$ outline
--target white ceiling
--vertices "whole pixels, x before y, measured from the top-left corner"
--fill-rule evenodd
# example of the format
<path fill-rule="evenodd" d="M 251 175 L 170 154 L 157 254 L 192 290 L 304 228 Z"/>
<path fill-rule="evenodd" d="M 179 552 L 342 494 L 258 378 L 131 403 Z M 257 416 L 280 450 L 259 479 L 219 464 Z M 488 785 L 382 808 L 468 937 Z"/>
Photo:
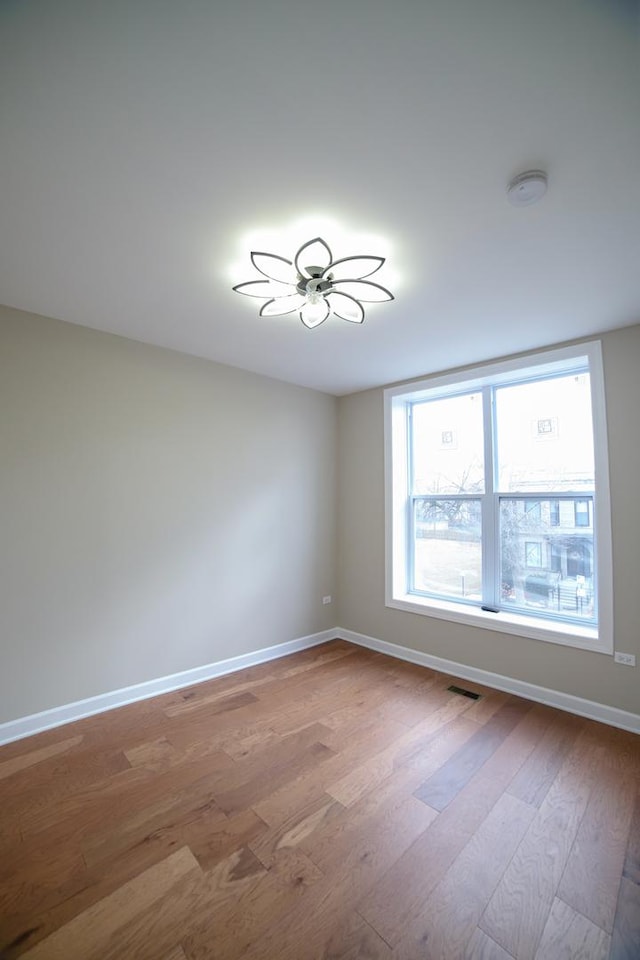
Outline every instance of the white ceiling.
<path fill-rule="evenodd" d="M 338 394 L 609 329 L 640 321 L 640 59 L 638 2 L 630 0 L 326 0 L 1 0 L 0 5 L 0 303 L 183 351 Z M 231 284 L 256 278 L 243 242 L 252 230 L 273 234 L 312 214 L 329 218 L 356 237 L 324 234 L 336 257 L 380 251 L 359 235 L 382 236 L 389 259 L 375 279 L 394 287 L 396 301 L 371 307 L 361 328 L 333 318 L 311 332 L 291 317 L 258 319 L 259 302 L 233 293 Z M 515 210 L 505 199 L 505 185 L 514 174 L 533 166 L 549 171 L 549 192 L 538 206 Z M 293 258 L 284 238 L 270 251 Z"/>

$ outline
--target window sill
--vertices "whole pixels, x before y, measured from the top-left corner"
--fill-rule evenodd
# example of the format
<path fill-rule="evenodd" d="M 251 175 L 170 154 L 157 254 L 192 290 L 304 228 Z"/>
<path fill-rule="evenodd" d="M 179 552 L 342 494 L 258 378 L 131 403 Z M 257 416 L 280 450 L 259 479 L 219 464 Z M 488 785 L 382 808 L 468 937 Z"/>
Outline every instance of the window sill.
<path fill-rule="evenodd" d="M 476 607 L 465 607 L 461 605 L 410 594 L 387 598 L 386 606 L 392 608 L 476 627 L 573 647 L 610 655 L 613 653 L 613 644 L 601 636 L 597 628 L 575 624 L 556 622 L 542 622 L 536 618 L 504 611 L 494 613 L 482 610 Z"/>

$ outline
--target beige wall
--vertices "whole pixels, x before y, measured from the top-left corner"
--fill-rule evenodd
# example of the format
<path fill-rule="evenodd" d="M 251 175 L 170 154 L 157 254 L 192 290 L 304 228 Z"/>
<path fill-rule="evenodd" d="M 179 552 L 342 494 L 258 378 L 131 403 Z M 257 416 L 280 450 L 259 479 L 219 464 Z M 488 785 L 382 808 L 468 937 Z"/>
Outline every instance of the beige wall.
<path fill-rule="evenodd" d="M 216 364 L 57 321 L 0 308 L 0 722 L 323 630 L 335 624 L 335 607 L 321 605 L 321 596 L 334 593 L 336 490 L 335 461 L 337 401 L 331 397 Z"/>
<path fill-rule="evenodd" d="M 220 365 L 53 320 L 0 307 L 0 722 L 303 636 L 336 625 L 458 662 L 640 713 L 639 670 L 615 664 L 611 657 L 472 628 L 384 607 L 383 405 L 381 389 L 337 399 Z M 603 335 L 612 491 L 616 648 L 640 655 L 640 449 L 638 419 L 640 408 L 640 326 Z M 322 607 L 321 597 L 329 592 L 339 603 Z M 338 474 L 336 478 L 336 427 L 338 422 Z"/>
<path fill-rule="evenodd" d="M 339 623 L 342 627 L 454 661 L 627 710 L 640 714 L 640 329 L 640 325 L 602 335 L 606 389 L 612 502 L 615 648 L 636 654 L 638 665 L 635 669 L 613 663 L 613 657 L 462 625 L 388 608 L 384 604 L 383 390 L 379 389 L 341 398 L 339 408 L 339 547 L 338 580 L 340 587 Z"/>

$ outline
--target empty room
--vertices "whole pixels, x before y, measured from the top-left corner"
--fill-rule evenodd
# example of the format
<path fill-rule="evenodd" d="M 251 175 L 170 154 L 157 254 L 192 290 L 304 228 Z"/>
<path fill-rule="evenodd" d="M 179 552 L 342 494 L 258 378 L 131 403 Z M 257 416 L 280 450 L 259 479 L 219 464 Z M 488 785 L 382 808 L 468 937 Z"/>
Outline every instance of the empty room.
<path fill-rule="evenodd" d="M 640 956 L 640 99 L 640 3 L 636 0 L 325 0 L 182 0 L 6 0 L 0 4 L 0 958 L 34 960 L 639 960 Z"/>

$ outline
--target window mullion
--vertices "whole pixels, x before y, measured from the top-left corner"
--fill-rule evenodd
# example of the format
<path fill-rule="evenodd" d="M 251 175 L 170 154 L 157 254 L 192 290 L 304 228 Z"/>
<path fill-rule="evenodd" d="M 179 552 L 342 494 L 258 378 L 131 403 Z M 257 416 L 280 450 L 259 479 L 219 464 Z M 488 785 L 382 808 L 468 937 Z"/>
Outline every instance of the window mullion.
<path fill-rule="evenodd" d="M 499 562 L 498 553 L 498 512 L 495 489 L 495 479 L 496 475 L 495 462 L 494 395 L 492 386 L 484 386 L 482 391 L 483 399 L 484 465 L 485 492 L 482 498 L 482 563 L 483 605 L 497 607 L 499 602 L 498 579 Z"/>

